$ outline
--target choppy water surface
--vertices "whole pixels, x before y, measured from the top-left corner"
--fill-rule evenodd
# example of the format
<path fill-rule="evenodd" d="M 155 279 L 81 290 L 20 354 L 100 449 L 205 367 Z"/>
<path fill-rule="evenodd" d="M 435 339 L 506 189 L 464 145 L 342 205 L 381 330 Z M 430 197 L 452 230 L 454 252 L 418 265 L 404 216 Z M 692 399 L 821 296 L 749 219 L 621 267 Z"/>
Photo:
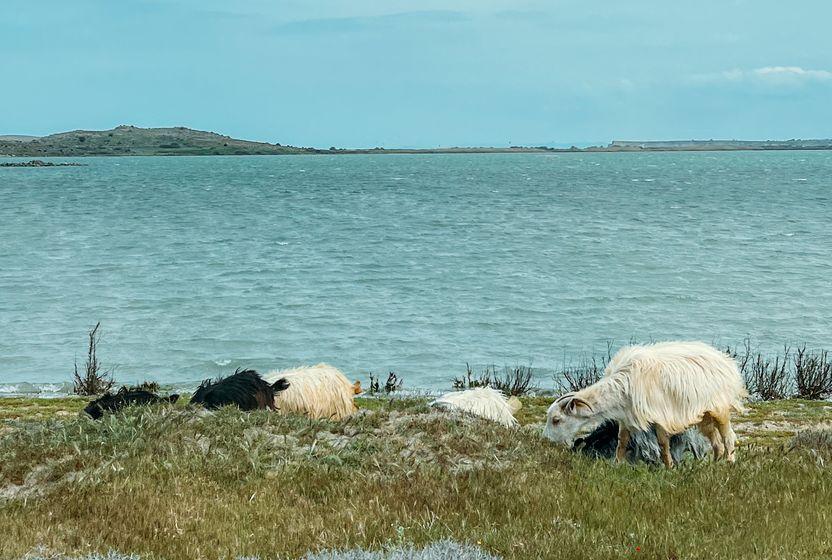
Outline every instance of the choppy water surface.
<path fill-rule="evenodd" d="M 605 351 L 607 340 L 690 338 L 733 343 L 748 335 L 772 351 L 785 342 L 804 341 L 811 346 L 832 346 L 832 152 L 237 157 L 85 159 L 86 168 L 0 169 L 0 391 L 17 390 L 23 382 L 59 384 L 69 378 L 75 356 L 83 359 L 86 329 L 100 319 L 105 334 L 99 351 L 104 364 L 116 364 L 119 381 L 150 379 L 179 384 L 248 366 L 266 370 L 327 360 L 354 376 L 396 370 L 411 387 L 440 388 L 470 363 L 531 363 L 545 372 L 588 353 Z"/>

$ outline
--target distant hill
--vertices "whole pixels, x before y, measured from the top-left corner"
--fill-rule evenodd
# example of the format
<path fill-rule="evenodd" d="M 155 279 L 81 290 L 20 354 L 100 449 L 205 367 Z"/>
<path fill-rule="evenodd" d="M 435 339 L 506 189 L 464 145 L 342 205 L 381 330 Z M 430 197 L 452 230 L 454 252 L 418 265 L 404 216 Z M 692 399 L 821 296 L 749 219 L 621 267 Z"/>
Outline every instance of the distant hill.
<path fill-rule="evenodd" d="M 107 131 L 88 131 L 80 130 L 39 137 L 16 135 L 0 136 L 0 156 L 32 157 L 129 156 L 186 155 L 272 155 L 295 154 L 422 154 L 596 152 L 687 151 L 784 150 L 832 150 L 832 140 L 737 141 L 733 140 L 635 141 L 616 140 L 605 146 L 592 146 L 586 147 L 512 146 L 507 148 L 485 147 L 451 147 L 420 149 L 371 148 L 353 149 L 332 148 L 326 149 L 305 148 L 236 139 L 211 132 L 198 131 L 182 127 L 166 128 L 142 128 L 123 125 Z"/>
<path fill-rule="evenodd" d="M 50 135 L 44 137 L 0 136 L 0 155 L 27 157 L 39 157 L 62 156 L 70 157 L 87 156 L 201 155 L 246 155 L 291 154 L 316 152 L 311 149 L 234 139 L 228 136 L 181 127 L 169 128 L 140 128 L 132 126 L 119 126 L 111 130 L 101 131 L 85 131 L 81 130 Z"/>

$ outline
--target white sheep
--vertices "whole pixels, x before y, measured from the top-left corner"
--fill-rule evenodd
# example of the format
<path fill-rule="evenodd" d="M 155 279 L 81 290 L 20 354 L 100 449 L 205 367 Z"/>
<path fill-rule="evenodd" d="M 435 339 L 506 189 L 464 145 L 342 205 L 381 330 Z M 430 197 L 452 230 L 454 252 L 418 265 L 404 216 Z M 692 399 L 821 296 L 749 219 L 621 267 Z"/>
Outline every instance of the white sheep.
<path fill-rule="evenodd" d="M 619 427 L 616 461 L 624 460 L 631 433 L 655 427 L 663 462 L 669 469 L 673 464 L 669 446 L 670 437 L 695 424 L 711 444 L 715 460 L 724 457 L 731 463 L 734 459 L 736 437 L 730 423 L 730 412 L 741 412 L 747 394 L 742 378 L 733 359 L 709 345 L 699 342 L 665 342 L 648 345 L 624 347 L 611 359 L 601 380 L 583 390 L 561 396 L 549 407 L 543 435 L 553 441 L 570 444 L 581 430 L 595 426 L 604 420 L 617 420 Z"/>
<path fill-rule="evenodd" d="M 358 410 L 354 402 L 354 395 L 360 392 L 360 383 L 351 383 L 340 370 L 330 365 L 321 363 L 317 365 L 272 372 L 263 376 L 270 384 L 284 377 L 289 383 L 289 388 L 277 394 L 275 398 L 275 405 L 280 412 L 295 412 L 314 418 L 338 420 L 348 417 Z"/>
<path fill-rule="evenodd" d="M 506 398 L 503 393 L 490 387 L 481 387 L 462 391 L 452 392 L 443 395 L 431 403 L 432 406 L 449 410 L 459 410 L 494 421 L 508 427 L 513 427 L 519 425 L 513 414 L 523 406 L 517 397 Z"/>

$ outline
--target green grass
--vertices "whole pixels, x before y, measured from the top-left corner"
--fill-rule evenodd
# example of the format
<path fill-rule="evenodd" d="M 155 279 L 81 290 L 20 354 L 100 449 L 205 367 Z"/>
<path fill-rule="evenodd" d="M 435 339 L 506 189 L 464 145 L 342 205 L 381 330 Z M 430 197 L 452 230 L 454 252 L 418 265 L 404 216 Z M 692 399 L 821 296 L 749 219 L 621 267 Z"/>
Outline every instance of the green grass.
<path fill-rule="evenodd" d="M 832 509 L 832 473 L 817 454 L 801 446 L 743 447 L 736 465 L 690 461 L 673 470 L 614 465 L 581 457 L 539 438 L 539 426 L 550 398 L 524 399 L 521 429 L 511 430 L 479 420 L 429 411 L 423 399 L 359 399 L 362 414 L 338 423 L 263 412 L 244 413 L 231 409 L 199 415 L 183 406 L 129 410 L 97 422 L 77 416 L 84 400 L 0 399 L 0 508 L 0 558 L 18 558 L 40 546 L 57 553 L 78 554 L 116 550 L 152 558 L 224 558 L 240 555 L 297 558 L 309 550 L 361 547 L 376 549 L 403 542 L 419 545 L 446 538 L 476 544 L 505 558 L 819 558 L 832 556 Z M 784 415 L 802 426 L 828 421 L 829 411 L 814 403 L 785 402 L 753 405 L 749 418 L 761 422 Z"/>

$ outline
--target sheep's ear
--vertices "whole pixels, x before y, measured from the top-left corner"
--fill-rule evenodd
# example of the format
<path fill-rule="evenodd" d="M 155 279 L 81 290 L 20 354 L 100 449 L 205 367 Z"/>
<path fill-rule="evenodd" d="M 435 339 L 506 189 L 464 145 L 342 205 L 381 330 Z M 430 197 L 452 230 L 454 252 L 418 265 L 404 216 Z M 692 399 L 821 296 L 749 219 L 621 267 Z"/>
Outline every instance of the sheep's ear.
<path fill-rule="evenodd" d="M 582 398 L 572 396 L 571 398 L 565 399 L 561 402 L 561 408 L 564 413 L 575 416 L 589 416 L 593 414 L 593 410 L 590 404 Z"/>

